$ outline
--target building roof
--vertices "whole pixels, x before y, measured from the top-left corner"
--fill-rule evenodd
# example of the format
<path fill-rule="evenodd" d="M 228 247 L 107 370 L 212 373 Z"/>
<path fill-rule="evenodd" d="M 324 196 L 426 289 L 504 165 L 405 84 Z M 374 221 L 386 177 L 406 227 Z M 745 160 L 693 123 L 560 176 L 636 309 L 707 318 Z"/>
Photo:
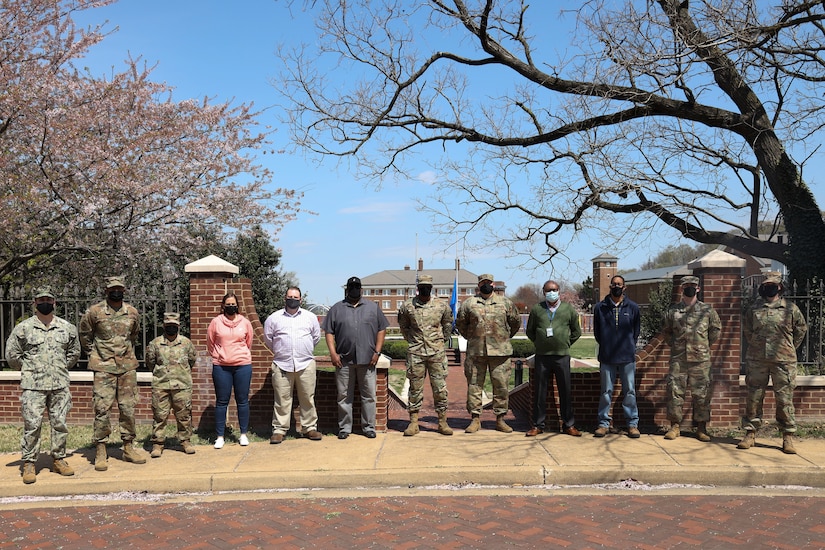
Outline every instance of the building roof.
<path fill-rule="evenodd" d="M 411 287 L 415 285 L 416 271 L 411 269 L 400 269 L 398 270 L 386 270 L 366 276 L 361 278 L 362 287 Z M 426 269 L 418 272 L 421 275 L 425 274 L 433 277 L 433 286 L 452 286 L 457 276 L 459 286 L 477 286 L 477 275 L 464 269 L 455 270 L 451 269 Z"/>
<path fill-rule="evenodd" d="M 634 271 L 620 274 L 624 278 L 626 283 L 636 283 L 654 281 L 663 281 L 671 279 L 676 276 L 683 275 L 692 275 L 692 270 L 688 269 L 686 265 L 678 265 L 646 270 Z"/>

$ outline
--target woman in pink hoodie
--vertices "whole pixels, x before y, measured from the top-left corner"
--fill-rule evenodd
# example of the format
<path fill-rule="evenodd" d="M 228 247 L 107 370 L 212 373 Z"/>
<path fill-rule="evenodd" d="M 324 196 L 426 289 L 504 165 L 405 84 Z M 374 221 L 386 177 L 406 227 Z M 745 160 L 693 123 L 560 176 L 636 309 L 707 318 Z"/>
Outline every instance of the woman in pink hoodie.
<path fill-rule="evenodd" d="M 224 436 L 228 404 L 234 387 L 240 433 L 239 444 L 245 446 L 249 444 L 247 435 L 249 420 L 249 396 L 252 373 L 251 356 L 251 347 L 253 336 L 253 330 L 250 321 L 239 313 L 237 296 L 231 292 L 222 297 L 222 314 L 212 319 L 207 332 L 207 342 L 208 350 L 213 362 L 212 377 L 216 394 L 215 417 L 215 426 L 217 437 L 213 448 L 219 449 L 224 446 Z"/>

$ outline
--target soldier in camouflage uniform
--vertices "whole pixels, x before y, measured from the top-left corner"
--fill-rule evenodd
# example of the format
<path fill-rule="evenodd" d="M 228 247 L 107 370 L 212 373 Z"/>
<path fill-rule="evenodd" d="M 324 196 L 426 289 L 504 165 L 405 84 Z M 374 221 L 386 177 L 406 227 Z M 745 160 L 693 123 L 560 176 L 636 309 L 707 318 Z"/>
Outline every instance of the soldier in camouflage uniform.
<path fill-rule="evenodd" d="M 667 390 L 667 416 L 672 425 L 665 435 L 665 439 L 672 440 L 679 436 L 686 388 L 689 384 L 693 401 L 693 419 L 697 427 L 696 436 L 700 441 L 709 442 L 711 438 L 707 432 L 707 424 L 710 418 L 710 403 L 712 395 L 710 384 L 710 347 L 719 337 L 721 330 L 721 322 L 719 316 L 711 306 L 698 300 L 697 295 L 700 289 L 698 276 L 686 276 L 681 278 L 682 300 L 676 304 L 672 305 L 665 317 L 663 333 L 671 348 Z"/>
<path fill-rule="evenodd" d="M 783 453 L 796 454 L 792 434 L 796 432 L 795 412 L 793 402 L 793 391 L 795 387 L 797 360 L 796 349 L 801 345 L 807 331 L 806 320 L 796 305 L 780 296 L 783 290 L 781 274 L 777 272 L 769 272 L 759 289 L 760 298 L 750 307 L 743 321 L 743 331 L 748 344 L 746 356 L 747 370 L 746 376 L 747 394 L 746 411 L 742 423 L 746 435 L 737 447 L 742 450 L 754 446 L 756 432 L 762 424 L 763 402 L 769 378 L 772 382 L 776 405 L 776 419 L 783 432 Z"/>
<path fill-rule="evenodd" d="M 482 393 L 487 373 L 489 369 L 493 388 L 493 409 L 497 417 L 496 430 L 506 433 L 512 432 L 512 428 L 503 421 L 509 407 L 509 381 L 513 348 L 510 339 L 519 330 L 521 323 L 519 312 L 511 300 L 495 292 L 493 275 L 483 274 L 478 277 L 478 294 L 462 303 L 457 316 L 456 325 L 461 335 L 467 339 L 467 351 L 464 368 L 468 383 L 467 410 L 472 414 L 472 420 L 465 433 L 474 433 L 481 427 L 480 416 L 482 408 Z"/>
<path fill-rule="evenodd" d="M 409 344 L 407 356 L 407 377 L 410 381 L 409 402 L 410 423 L 404 433 L 405 436 L 413 436 L 419 432 L 418 417 L 423 401 L 424 380 L 428 373 L 434 399 L 434 406 L 439 418 L 437 432 L 446 435 L 452 435 L 453 431 L 447 423 L 446 414 L 448 403 L 448 395 L 446 383 L 447 369 L 447 361 L 445 343 L 451 336 L 452 326 L 452 311 L 444 301 L 432 298 L 433 278 L 429 275 L 421 275 L 418 284 L 418 295 L 404 303 L 398 311 L 398 322 L 402 335 Z"/>
<path fill-rule="evenodd" d="M 121 277 L 108 277 L 106 285 L 106 299 L 90 307 L 81 318 L 79 332 L 81 344 L 89 359 L 89 369 L 94 371 L 93 402 L 95 415 L 93 436 L 96 447 L 95 470 L 104 471 L 108 469 L 106 443 L 111 431 L 109 412 L 114 403 L 118 403 L 120 432 L 123 443 L 123 461 L 141 464 L 146 463 L 146 457 L 132 445 L 135 438 L 135 409 L 138 399 L 138 392 L 136 372 L 138 361 L 135 354 L 135 345 L 140 331 L 138 310 L 123 301 L 125 286 Z"/>
<path fill-rule="evenodd" d="M 195 454 L 196 450 L 190 441 L 193 431 L 191 419 L 192 389 L 192 381 L 191 370 L 196 360 L 196 352 L 193 344 L 188 338 L 179 334 L 180 318 L 179 313 L 164 313 L 164 334 L 151 341 L 147 347 L 145 358 L 146 366 L 153 371 L 152 386 L 153 431 L 152 436 L 153 445 L 150 456 L 155 459 L 161 456 L 165 442 L 165 430 L 170 411 L 174 412 L 177 425 L 177 436 L 185 454 Z"/>
<path fill-rule="evenodd" d="M 5 355 L 7 361 L 12 368 L 21 370 L 21 406 L 24 423 L 24 431 L 21 441 L 23 467 L 22 474 L 24 483 L 28 484 L 36 482 L 35 463 L 40 452 L 41 430 L 44 410 L 48 410 L 51 428 L 51 453 L 53 460 L 53 471 L 64 476 L 71 476 L 75 472 L 65 461 L 68 430 L 65 422 L 72 405 L 70 389 L 69 369 L 77 363 L 81 351 L 76 327 L 67 321 L 54 315 L 55 296 L 49 287 L 41 287 L 34 292 L 35 315 L 23 321 L 13 329 L 7 341 Z"/>

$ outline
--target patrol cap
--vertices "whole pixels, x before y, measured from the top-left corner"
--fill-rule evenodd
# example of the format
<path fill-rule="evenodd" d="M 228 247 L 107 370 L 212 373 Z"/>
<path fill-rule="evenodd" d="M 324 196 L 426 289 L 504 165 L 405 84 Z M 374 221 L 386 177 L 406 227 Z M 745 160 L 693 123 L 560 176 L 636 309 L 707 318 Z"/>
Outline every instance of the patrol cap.
<path fill-rule="evenodd" d="M 353 276 L 348 279 L 346 283 L 346 287 L 347 289 L 356 288 L 361 288 L 362 286 L 360 278 Z"/>
<path fill-rule="evenodd" d="M 782 284 L 782 276 L 780 272 L 776 271 L 766 272 L 766 277 L 762 284 L 767 283 L 778 284 L 776 285 Z"/>
<path fill-rule="evenodd" d="M 33 293 L 33 299 L 44 297 L 55 299 L 55 296 L 50 286 L 42 286 L 35 289 Z"/>
<path fill-rule="evenodd" d="M 124 284 L 122 276 L 113 276 L 106 278 L 106 285 L 105 289 L 109 290 L 108 289 L 116 287 L 121 287 L 125 288 L 125 284 Z"/>
<path fill-rule="evenodd" d="M 695 276 L 685 276 L 681 278 L 680 284 L 681 286 L 693 284 L 694 285 L 699 285 L 699 278 Z"/>
<path fill-rule="evenodd" d="M 478 282 L 481 282 L 485 280 L 492 282 L 495 280 L 492 274 L 486 273 L 488 274 L 482 274 L 478 276 Z"/>
<path fill-rule="evenodd" d="M 430 275 L 421 275 L 418 281 L 418 285 L 428 285 L 432 286 L 433 284 L 433 277 Z"/>
<path fill-rule="evenodd" d="M 180 314 L 172 312 L 164 312 L 163 323 L 165 325 L 169 324 L 180 325 Z"/>

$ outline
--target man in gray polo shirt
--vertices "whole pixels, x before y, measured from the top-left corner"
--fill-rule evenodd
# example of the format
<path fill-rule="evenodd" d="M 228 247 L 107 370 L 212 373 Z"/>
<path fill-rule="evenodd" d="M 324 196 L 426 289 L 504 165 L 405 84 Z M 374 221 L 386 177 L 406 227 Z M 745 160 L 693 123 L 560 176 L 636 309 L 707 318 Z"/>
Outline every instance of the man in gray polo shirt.
<path fill-rule="evenodd" d="M 363 434 L 369 438 L 375 438 L 376 408 L 376 366 L 381 353 L 388 321 L 376 303 L 361 297 L 361 280 L 357 277 L 352 277 L 347 280 L 345 299 L 333 305 L 330 309 L 322 326 L 332 362 L 336 369 L 337 398 L 339 418 L 339 439 L 346 439 L 352 431 L 353 420 L 352 415 L 355 387 L 357 381 L 361 400 L 361 424 Z"/>

